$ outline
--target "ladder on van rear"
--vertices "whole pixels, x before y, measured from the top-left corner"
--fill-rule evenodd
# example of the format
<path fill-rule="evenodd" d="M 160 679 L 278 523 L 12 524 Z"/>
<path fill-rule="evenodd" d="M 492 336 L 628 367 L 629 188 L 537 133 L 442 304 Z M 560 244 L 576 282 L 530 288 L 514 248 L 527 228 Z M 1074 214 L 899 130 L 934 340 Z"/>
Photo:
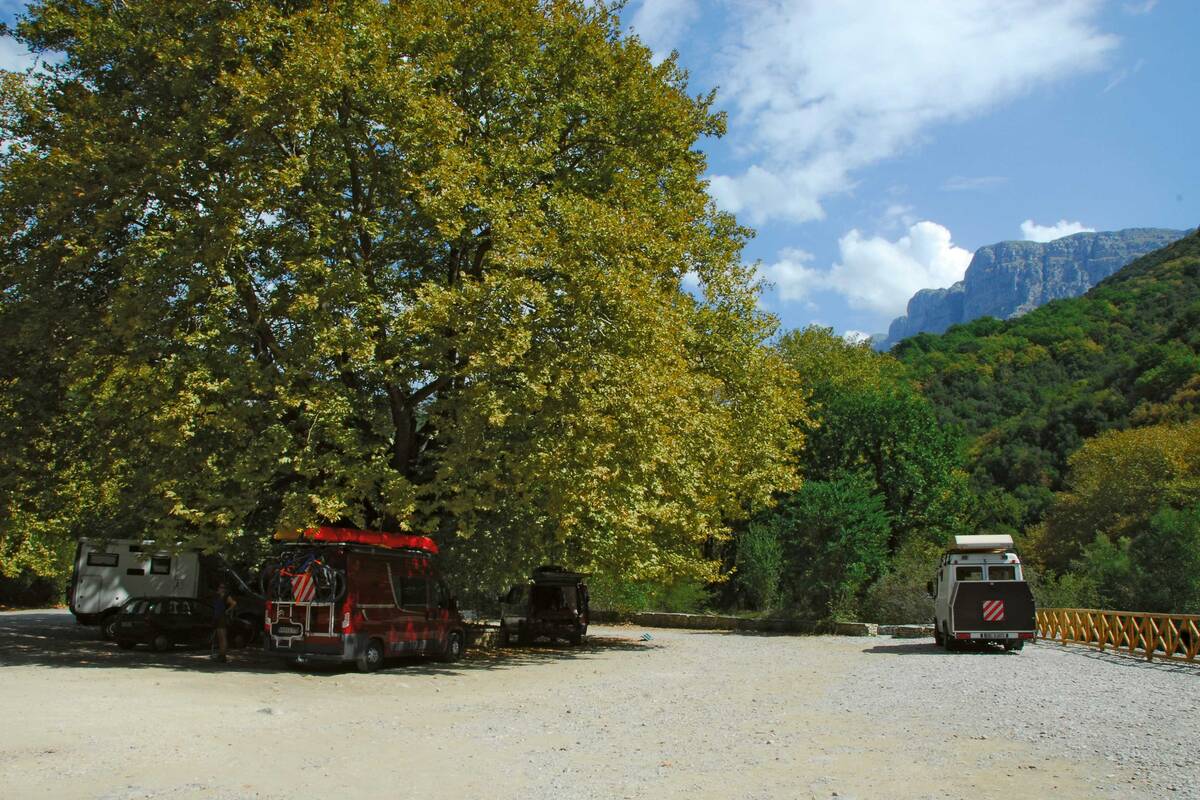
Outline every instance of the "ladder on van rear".
<path fill-rule="evenodd" d="M 277 601 L 272 601 L 272 609 L 269 633 L 272 637 L 276 647 L 287 649 L 292 647 L 294 642 L 301 641 L 306 637 L 316 637 L 333 639 L 339 637 L 336 627 L 336 604 L 329 602 L 299 601 Z"/>

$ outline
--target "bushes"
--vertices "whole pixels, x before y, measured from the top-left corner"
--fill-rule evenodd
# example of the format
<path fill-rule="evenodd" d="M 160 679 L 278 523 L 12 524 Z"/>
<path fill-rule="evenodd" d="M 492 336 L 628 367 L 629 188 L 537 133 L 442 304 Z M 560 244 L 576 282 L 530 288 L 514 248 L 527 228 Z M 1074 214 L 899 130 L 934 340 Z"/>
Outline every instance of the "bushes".
<path fill-rule="evenodd" d="M 736 572 L 738 583 L 752 608 L 759 610 L 768 610 L 778 607 L 781 597 L 781 583 L 785 567 L 784 549 L 776 526 L 768 522 L 759 520 L 750 524 L 737 542 Z"/>
<path fill-rule="evenodd" d="M 589 583 L 592 608 L 625 613 L 633 613 L 645 611 L 661 611 L 681 613 L 695 613 L 707 610 L 711 599 L 710 590 L 704 585 L 696 581 L 680 581 L 666 586 L 649 581 L 639 582 L 617 580 L 596 575 Z"/>
<path fill-rule="evenodd" d="M 862 606 L 862 618 L 875 622 L 890 624 L 923 623 L 933 618 L 933 603 L 927 592 L 926 585 L 935 572 L 943 549 L 932 542 L 914 540 L 901 547 L 892 561 L 890 568 L 868 591 Z"/>

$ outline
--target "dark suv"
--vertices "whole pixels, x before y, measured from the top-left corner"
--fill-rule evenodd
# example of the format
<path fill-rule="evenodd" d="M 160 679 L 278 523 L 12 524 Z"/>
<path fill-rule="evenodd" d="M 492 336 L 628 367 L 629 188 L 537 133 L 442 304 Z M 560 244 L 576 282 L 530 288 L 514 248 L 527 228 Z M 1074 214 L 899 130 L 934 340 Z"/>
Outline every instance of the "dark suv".
<path fill-rule="evenodd" d="M 198 646 L 210 644 L 215 627 L 210 606 L 195 599 L 172 597 L 131 598 L 114 617 L 112 624 L 113 637 L 122 648 L 129 649 L 140 643 L 147 644 L 157 650 L 167 650 L 178 644 Z M 228 624 L 229 643 L 234 647 L 241 647 L 253 641 L 257 632 L 251 619 L 231 614 Z"/>
<path fill-rule="evenodd" d="M 535 570 L 529 582 L 512 586 L 506 595 L 500 598 L 501 606 L 500 645 L 508 645 L 515 634 L 523 645 L 542 637 L 561 638 L 578 645 L 587 633 L 589 610 L 588 588 L 585 582 L 587 575 L 569 571 L 557 566 L 543 566 Z"/>

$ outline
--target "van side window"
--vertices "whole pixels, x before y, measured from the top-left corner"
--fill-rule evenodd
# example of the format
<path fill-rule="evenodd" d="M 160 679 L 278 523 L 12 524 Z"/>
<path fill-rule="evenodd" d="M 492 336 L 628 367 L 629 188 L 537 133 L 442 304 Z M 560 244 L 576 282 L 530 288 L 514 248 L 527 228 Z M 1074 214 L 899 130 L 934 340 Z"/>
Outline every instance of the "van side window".
<path fill-rule="evenodd" d="M 956 580 L 960 582 L 967 581 L 982 581 L 984 570 L 982 565 L 976 566 L 960 566 L 956 568 Z"/>
<path fill-rule="evenodd" d="M 988 567 L 988 581 L 1011 581 L 1016 580 L 1016 568 L 1012 565 L 993 565 Z"/>
<path fill-rule="evenodd" d="M 119 559 L 119 555 L 115 553 L 93 552 L 88 553 L 86 562 L 88 566 L 114 567 L 118 565 Z"/>
<path fill-rule="evenodd" d="M 423 577 L 406 576 L 401 579 L 400 605 L 404 608 L 423 608 L 428 607 L 428 598 L 427 589 L 428 579 Z"/>
<path fill-rule="evenodd" d="M 166 575 L 170 574 L 171 562 L 171 557 L 152 557 L 151 560 L 150 574 L 157 574 Z"/>

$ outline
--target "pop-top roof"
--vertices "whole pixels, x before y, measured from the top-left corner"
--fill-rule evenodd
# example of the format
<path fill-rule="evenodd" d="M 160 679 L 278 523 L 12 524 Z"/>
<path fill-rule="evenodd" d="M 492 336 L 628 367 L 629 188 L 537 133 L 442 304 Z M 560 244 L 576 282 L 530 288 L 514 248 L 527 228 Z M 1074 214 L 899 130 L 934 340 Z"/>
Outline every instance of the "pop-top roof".
<path fill-rule="evenodd" d="M 960 535 L 955 537 L 955 545 L 952 549 L 956 551 L 987 552 L 999 552 L 1014 548 L 1014 544 L 1011 535 Z"/>

